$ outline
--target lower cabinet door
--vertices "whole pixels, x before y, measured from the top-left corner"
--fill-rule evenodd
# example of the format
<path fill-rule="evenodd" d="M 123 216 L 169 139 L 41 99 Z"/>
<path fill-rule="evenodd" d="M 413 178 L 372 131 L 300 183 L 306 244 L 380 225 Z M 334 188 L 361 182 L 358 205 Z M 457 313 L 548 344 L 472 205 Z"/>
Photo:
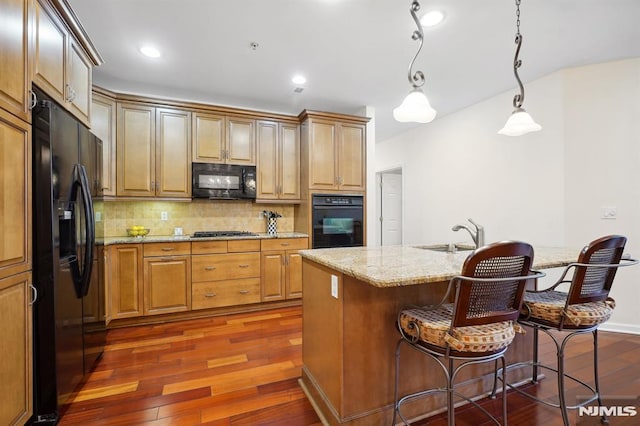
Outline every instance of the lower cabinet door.
<path fill-rule="evenodd" d="M 0 336 L 0 361 L 0 376 L 4 390 L 0 407 L 0 425 L 22 425 L 32 416 L 32 340 L 31 273 L 22 273 L 0 280 Z"/>
<path fill-rule="evenodd" d="M 135 317 L 143 315 L 142 282 L 143 277 L 142 268 L 142 258 L 143 244 L 124 244 L 109 246 L 109 267 L 110 271 L 109 275 L 110 281 L 107 293 L 109 293 L 111 302 L 108 306 L 108 316 L 111 319 L 117 319 Z"/>
<path fill-rule="evenodd" d="M 173 256 L 158 258 L 144 258 L 144 315 L 151 315 L 187 311 L 191 309 L 191 256 Z"/>
<path fill-rule="evenodd" d="M 286 281 L 285 286 L 287 299 L 302 298 L 302 256 L 297 251 L 291 252 L 288 251 L 286 255 Z"/>
<path fill-rule="evenodd" d="M 263 252 L 261 255 L 261 296 L 262 301 L 285 300 L 285 252 L 281 251 L 273 252 Z"/>
<path fill-rule="evenodd" d="M 232 280 L 194 283 L 192 289 L 192 310 L 258 303 L 260 302 L 260 278 L 251 278 Z"/>

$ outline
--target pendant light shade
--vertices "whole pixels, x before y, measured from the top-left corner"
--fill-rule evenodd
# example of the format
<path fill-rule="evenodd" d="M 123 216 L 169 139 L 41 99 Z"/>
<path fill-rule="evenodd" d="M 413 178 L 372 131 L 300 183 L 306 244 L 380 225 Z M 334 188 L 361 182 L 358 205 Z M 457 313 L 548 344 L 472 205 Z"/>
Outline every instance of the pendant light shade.
<path fill-rule="evenodd" d="M 415 55 L 409 64 L 408 77 L 409 82 L 413 88 L 405 98 L 401 105 L 393 110 L 394 119 L 400 122 L 410 122 L 427 123 L 432 121 L 436 117 L 436 112 L 431 106 L 425 94 L 421 88 L 425 82 L 425 78 L 422 71 L 413 72 L 413 65 L 421 50 L 423 43 L 423 31 L 421 23 L 417 16 L 420 6 L 418 0 L 413 0 L 411 4 L 410 11 L 412 17 L 418 29 L 413 32 L 412 39 L 419 41 L 419 46 Z"/>
<path fill-rule="evenodd" d="M 517 30 L 515 39 L 516 49 L 513 65 L 514 74 L 521 93 L 515 95 L 513 101 L 514 110 L 503 128 L 497 132 L 498 134 L 510 136 L 520 136 L 531 132 L 538 131 L 542 129 L 522 107 L 524 99 L 524 86 L 518 74 L 518 70 L 523 63 L 519 58 L 519 54 L 521 47 L 523 38 L 520 32 L 520 8 L 521 0 L 515 0 L 516 8 L 516 26 Z"/>
<path fill-rule="evenodd" d="M 509 136 L 520 136 L 535 131 L 539 131 L 543 128 L 534 121 L 530 115 L 522 108 L 516 108 L 508 119 L 504 127 L 498 131 L 498 134 Z"/>
<path fill-rule="evenodd" d="M 407 122 L 430 123 L 435 117 L 437 112 L 431 106 L 424 92 L 419 88 L 414 88 L 405 98 L 401 105 L 397 107 L 393 110 L 393 115 L 394 119 L 400 122 Z"/>

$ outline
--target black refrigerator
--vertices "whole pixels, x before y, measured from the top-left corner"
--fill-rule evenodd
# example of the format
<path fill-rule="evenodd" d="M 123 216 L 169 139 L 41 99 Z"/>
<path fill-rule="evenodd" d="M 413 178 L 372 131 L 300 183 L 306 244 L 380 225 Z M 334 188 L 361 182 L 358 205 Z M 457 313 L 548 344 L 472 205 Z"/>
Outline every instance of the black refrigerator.
<path fill-rule="evenodd" d="M 88 308 L 101 302 L 89 299 L 99 297 L 104 290 L 93 288 L 102 283 L 96 273 L 97 252 L 93 198 L 100 186 L 101 154 L 101 142 L 85 126 L 34 86 L 38 101 L 32 112 L 33 126 L 33 279 L 37 292 L 37 298 L 33 308 L 34 414 L 29 424 L 55 424 L 79 387 L 85 375 L 102 354 L 106 333 L 104 315 L 96 315 Z"/>

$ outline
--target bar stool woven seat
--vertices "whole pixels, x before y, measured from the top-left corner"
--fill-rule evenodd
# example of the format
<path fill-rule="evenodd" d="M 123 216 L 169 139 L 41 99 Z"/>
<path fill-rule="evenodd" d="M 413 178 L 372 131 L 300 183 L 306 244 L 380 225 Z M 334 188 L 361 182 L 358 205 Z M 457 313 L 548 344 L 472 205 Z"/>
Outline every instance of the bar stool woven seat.
<path fill-rule="evenodd" d="M 445 348 L 449 345 L 458 352 L 488 352 L 497 351 L 508 346 L 513 341 L 516 331 L 521 331 L 521 327 L 512 321 L 504 321 L 496 323 L 461 327 L 451 329 L 451 322 L 453 310 L 453 304 L 446 304 L 435 310 L 411 309 L 402 311 L 400 315 L 400 325 L 406 334 L 412 332 L 410 324 L 417 324 L 420 331 L 419 340 L 429 345 Z"/>
<path fill-rule="evenodd" d="M 508 385 L 518 392 L 548 406 L 560 408 L 564 425 L 569 426 L 568 410 L 578 408 L 596 401 L 602 406 L 598 375 L 598 355 L 597 332 L 598 326 L 609 319 L 615 306 L 614 300 L 608 296 L 618 268 L 639 263 L 635 259 L 622 259 L 626 240 L 624 236 L 612 235 L 596 239 L 583 248 L 576 262 L 567 266 L 560 278 L 552 287 L 538 291 L 529 291 L 525 292 L 522 314 L 519 320 L 521 325 L 534 328 L 533 361 L 509 365 L 506 370 L 532 365 L 532 382 L 537 383 L 539 367 L 557 373 L 558 393 L 557 400 L 541 399 L 509 384 Z M 593 354 L 593 386 L 565 372 L 564 354 L 568 341 L 575 336 L 592 332 L 594 349 Z M 538 338 L 540 330 L 550 337 L 556 347 L 557 362 L 555 367 L 540 363 L 538 359 Z M 565 391 L 565 378 L 575 382 L 588 392 L 584 398 L 572 405 L 568 403 Z M 560 291 L 559 286 L 569 284 L 569 291 Z M 606 422 L 606 417 L 602 416 L 601 421 Z"/>
<path fill-rule="evenodd" d="M 615 302 L 612 298 L 608 298 L 604 301 L 588 302 L 580 304 L 567 305 L 567 300 L 568 294 L 564 292 L 554 291 L 547 291 L 549 292 L 537 293 L 529 292 L 525 293 L 525 302 L 526 308 L 524 313 L 532 320 L 544 321 L 549 323 L 560 324 L 563 318 L 566 319 L 565 328 L 597 325 L 607 321 L 610 317 L 615 307 Z"/>
<path fill-rule="evenodd" d="M 508 241 L 484 246 L 471 253 L 464 262 L 461 274 L 451 279 L 446 293 L 441 302 L 433 306 L 407 307 L 398 313 L 397 326 L 401 336 L 396 347 L 396 356 L 393 425 L 398 415 L 405 424 L 408 424 L 401 410 L 402 403 L 440 392 L 447 393 L 448 425 L 455 424 L 454 398 L 458 397 L 472 403 L 494 422 L 500 424 L 499 420 L 471 399 L 455 390 L 456 378 L 461 369 L 469 365 L 493 361 L 497 372 L 498 360 L 505 366 L 504 354 L 519 328 L 516 322 L 522 303 L 525 286 L 528 281 L 545 275 L 540 273 L 531 273 L 530 269 L 533 259 L 533 248 L 527 243 Z M 438 371 L 443 371 L 447 386 L 414 392 L 399 398 L 398 394 L 401 350 L 403 344 L 433 359 L 440 368 L 418 371 L 414 374 L 434 374 Z M 503 381 L 502 410 L 502 421 L 506 425 L 506 388 Z M 448 298 L 454 289 L 455 293 L 453 304 Z"/>

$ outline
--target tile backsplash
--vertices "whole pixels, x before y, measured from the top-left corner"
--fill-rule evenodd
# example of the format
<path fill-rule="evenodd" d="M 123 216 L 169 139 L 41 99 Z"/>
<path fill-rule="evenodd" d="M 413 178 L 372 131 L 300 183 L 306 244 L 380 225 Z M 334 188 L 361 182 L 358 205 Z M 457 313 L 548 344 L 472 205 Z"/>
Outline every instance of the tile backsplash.
<path fill-rule="evenodd" d="M 175 227 L 182 227 L 184 235 L 189 235 L 196 231 L 219 230 L 233 230 L 257 232 L 266 232 L 266 218 L 262 216 L 262 211 L 269 210 L 276 212 L 282 215 L 278 220 L 278 232 L 293 232 L 294 226 L 294 209 L 293 205 L 267 204 L 258 204 L 248 201 L 220 201 L 197 200 L 190 202 L 136 201 L 112 201 L 96 203 L 95 209 L 101 217 L 101 222 L 96 223 L 96 232 L 103 230 L 105 237 L 118 237 L 127 235 L 126 229 L 136 225 L 145 227 L 150 229 L 150 235 L 173 235 Z M 161 220 L 162 211 L 167 213 L 167 220 Z"/>

